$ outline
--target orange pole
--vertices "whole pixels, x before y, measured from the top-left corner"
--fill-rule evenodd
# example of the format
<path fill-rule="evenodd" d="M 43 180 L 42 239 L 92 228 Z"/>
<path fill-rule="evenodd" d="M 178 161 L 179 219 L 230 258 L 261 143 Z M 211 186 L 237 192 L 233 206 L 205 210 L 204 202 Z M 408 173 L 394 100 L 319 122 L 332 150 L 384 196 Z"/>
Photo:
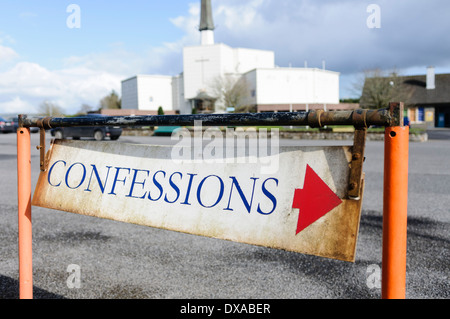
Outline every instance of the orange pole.
<path fill-rule="evenodd" d="M 382 265 L 382 299 L 405 299 L 406 273 L 407 220 L 408 178 L 409 138 L 409 127 L 399 127 L 386 127 L 385 138 L 384 186 L 383 211 L 383 242 Z"/>
<path fill-rule="evenodd" d="M 20 299 L 33 299 L 32 252 L 32 231 L 31 208 L 31 159 L 30 136 L 30 129 L 21 127 L 17 131 L 17 158 L 18 180 L 18 228 L 19 260 L 19 289 Z"/>

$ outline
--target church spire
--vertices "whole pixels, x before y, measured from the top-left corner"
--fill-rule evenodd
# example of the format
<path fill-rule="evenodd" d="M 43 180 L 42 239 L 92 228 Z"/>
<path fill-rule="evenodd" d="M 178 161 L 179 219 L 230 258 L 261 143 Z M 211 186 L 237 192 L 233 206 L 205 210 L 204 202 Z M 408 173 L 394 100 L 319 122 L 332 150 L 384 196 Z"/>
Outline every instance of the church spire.
<path fill-rule="evenodd" d="M 212 11 L 211 0 L 201 0 L 201 19 L 199 31 L 211 30 L 212 31 L 215 29 L 213 20 Z"/>
<path fill-rule="evenodd" d="M 214 25 L 212 11 L 211 0 L 201 0 L 201 18 L 199 30 L 201 33 L 202 41 L 202 45 L 213 44 L 214 44 L 214 32 L 213 32 L 215 28 Z"/>

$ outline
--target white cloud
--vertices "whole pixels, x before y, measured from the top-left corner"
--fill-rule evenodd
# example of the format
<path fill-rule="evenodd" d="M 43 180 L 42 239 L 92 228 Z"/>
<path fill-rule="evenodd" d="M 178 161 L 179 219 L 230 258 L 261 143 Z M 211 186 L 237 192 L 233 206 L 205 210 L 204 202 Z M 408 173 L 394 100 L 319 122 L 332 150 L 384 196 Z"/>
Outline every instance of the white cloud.
<path fill-rule="evenodd" d="M 70 56 L 62 61 L 62 68 L 55 70 L 48 69 L 39 64 L 26 61 L 17 61 L 20 57 L 12 48 L 0 45 L 0 105 L 0 113 L 36 112 L 40 104 L 45 101 L 50 101 L 62 107 L 67 113 L 72 114 L 78 111 L 82 104 L 88 104 L 95 108 L 99 106 L 99 101 L 113 90 L 121 95 L 121 81 L 136 74 L 155 73 L 174 75 L 182 72 L 182 47 L 181 42 L 165 43 L 161 47 L 150 48 L 142 54 L 138 54 L 125 49 L 121 43 L 111 45 L 111 50 L 106 52 L 96 52 L 81 56 Z"/>
<path fill-rule="evenodd" d="M 0 66 L 10 62 L 18 58 L 19 56 L 13 49 L 2 45 L 0 45 Z"/>
<path fill-rule="evenodd" d="M 14 113 L 21 112 L 32 113 L 36 111 L 41 103 L 45 101 L 51 101 L 59 105 L 69 113 L 74 113 L 79 110 L 83 102 L 97 108 L 100 99 L 114 90 L 120 93 L 120 82 L 123 78 L 117 75 L 102 71 L 97 71 L 82 67 L 51 71 L 35 63 L 25 62 L 20 62 L 10 69 L 4 72 L 0 73 L 0 112 L 5 113 Z"/>
<path fill-rule="evenodd" d="M 276 52 L 276 63 L 281 66 L 303 66 L 306 59 L 309 66 L 320 67 L 323 59 L 327 61 L 327 67 L 338 72 L 349 74 L 373 67 L 402 69 L 414 66 L 439 65 L 448 65 L 450 61 L 448 54 L 450 42 L 444 40 L 449 36 L 445 33 L 450 27 L 450 20 L 445 16 L 450 8 L 450 2 L 443 0 L 436 0 L 425 7 L 422 1 L 408 1 L 404 0 L 394 1 L 380 0 L 376 2 L 381 7 L 381 29 L 369 29 L 367 25 L 368 12 L 367 7 L 371 2 L 355 0 L 324 0 L 320 1 L 308 0 L 215 0 L 213 3 L 214 21 L 217 26 L 215 34 L 216 42 L 222 42 L 234 47 L 245 47 L 272 50 Z M 191 10 L 187 16 L 177 18 L 176 25 L 192 32 L 193 25 L 198 25 L 198 11 Z"/>
<path fill-rule="evenodd" d="M 187 45 L 198 44 L 200 40 L 200 37 L 198 29 L 200 21 L 200 7 L 198 3 L 190 3 L 189 6 L 188 15 L 179 16 L 170 20 L 174 25 L 182 30 L 185 34 L 182 39 L 181 39 L 176 43 L 181 46 Z"/>
<path fill-rule="evenodd" d="M 141 69 L 144 62 L 144 57 L 125 50 L 119 46 L 108 52 L 95 52 L 82 56 L 71 56 L 64 59 L 64 68 L 88 69 L 95 71 L 105 71 L 117 74 L 124 75 L 135 69 Z"/>
<path fill-rule="evenodd" d="M 444 67 L 450 68 L 450 42 L 446 40 L 446 30 L 450 29 L 450 20 L 445 16 L 450 6 L 447 0 L 435 0 L 433 6 L 424 11 L 420 1 L 395 1 L 379 0 L 382 21 L 380 29 L 368 29 L 366 23 L 368 2 L 353 0 L 330 1 L 294 0 L 214 0 L 213 4 L 216 42 L 238 47 L 272 50 L 276 53 L 276 65 L 285 66 L 291 63 L 295 67 L 303 66 L 305 59 L 310 67 L 320 67 L 322 60 L 326 61 L 327 68 L 342 73 L 342 87 L 350 86 L 352 76 L 365 69 L 377 67 L 386 69 L 419 70 L 433 64 L 437 72 Z M 50 70 L 38 64 L 20 60 L 19 54 L 13 49 L 15 40 L 0 31 L 0 112 L 34 112 L 40 103 L 47 100 L 57 103 L 69 113 L 78 111 L 83 102 L 96 108 L 101 98 L 113 90 L 120 92 L 121 80 L 137 74 L 159 74 L 174 75 L 182 72 L 182 48 L 187 45 L 196 45 L 200 43 L 200 34 L 198 30 L 200 19 L 199 1 L 192 1 L 187 13 L 169 20 L 185 34 L 176 41 L 149 48 L 144 52 L 132 52 L 121 44 L 112 44 L 108 51 L 91 53 L 81 56 L 70 56 L 62 61 L 63 65 L 59 70 Z M 32 14 L 25 13 L 21 18 L 33 18 Z"/>
<path fill-rule="evenodd" d="M 8 100 L 4 101 L 0 101 L 0 113 L 17 114 L 27 113 L 31 113 L 32 114 L 37 112 L 37 107 L 29 102 L 24 100 L 19 96 L 15 96 Z"/>
<path fill-rule="evenodd" d="M 0 30 L 0 45 L 5 44 L 15 44 L 16 42 L 14 38 L 8 34 L 6 34 Z"/>
<path fill-rule="evenodd" d="M 127 49 L 120 43 L 112 44 L 110 51 L 100 52 L 95 52 L 82 56 L 71 56 L 63 60 L 64 68 L 83 68 L 95 71 L 110 73 L 121 77 L 124 79 L 137 74 L 149 73 L 154 74 L 176 75 L 182 72 L 182 56 L 183 40 L 176 42 L 167 42 L 158 47 L 152 47 L 148 48 L 143 52 L 136 53 Z"/>
<path fill-rule="evenodd" d="M 219 5 L 215 11 L 216 20 L 222 22 L 227 29 L 232 30 L 239 31 L 243 31 L 256 28 L 262 24 L 263 19 L 260 13 L 261 9 L 267 1 L 263 0 L 252 0 L 254 1 L 239 2 L 230 6 L 227 2 L 219 4 Z"/>
<path fill-rule="evenodd" d="M 32 12 L 21 12 L 19 15 L 20 18 L 24 20 L 26 20 L 34 18 L 38 16 L 36 13 Z"/>
<path fill-rule="evenodd" d="M 367 22 L 369 15 L 367 8 L 371 2 L 355 0 L 247 0 L 213 0 L 214 21 L 217 27 L 215 31 L 215 40 L 233 47 L 243 47 L 275 51 L 276 65 L 302 67 L 307 60 L 309 67 L 321 67 L 324 60 L 328 69 L 340 72 L 342 80 L 342 92 L 346 95 L 351 93 L 351 79 L 364 70 L 373 68 L 396 69 L 403 73 L 408 73 L 412 68 L 420 74 L 424 74 L 426 65 L 435 65 L 437 72 L 446 72 L 450 67 L 450 42 L 443 40 L 449 37 L 446 33 L 450 28 L 450 20 L 445 16 L 450 9 L 450 2 L 443 0 L 436 0 L 424 7 L 423 2 L 402 0 L 394 1 L 380 0 L 376 2 L 381 7 L 381 29 L 368 29 Z M 198 33 L 197 29 L 199 22 L 199 4 L 194 4 L 187 15 L 171 20 L 175 25 L 184 30 L 192 41 Z"/>

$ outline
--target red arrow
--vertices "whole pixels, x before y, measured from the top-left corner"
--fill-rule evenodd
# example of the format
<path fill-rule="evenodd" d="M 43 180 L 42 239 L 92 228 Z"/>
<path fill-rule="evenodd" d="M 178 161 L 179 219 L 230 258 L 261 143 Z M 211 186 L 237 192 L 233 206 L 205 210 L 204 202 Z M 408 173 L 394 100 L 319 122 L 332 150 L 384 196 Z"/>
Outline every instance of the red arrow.
<path fill-rule="evenodd" d="M 296 234 L 300 233 L 300 232 L 320 218 L 342 203 L 342 201 L 314 171 L 309 165 L 307 165 L 304 185 L 303 189 L 296 189 L 295 191 L 293 203 L 293 208 L 297 208 L 300 210 L 299 215 Z"/>

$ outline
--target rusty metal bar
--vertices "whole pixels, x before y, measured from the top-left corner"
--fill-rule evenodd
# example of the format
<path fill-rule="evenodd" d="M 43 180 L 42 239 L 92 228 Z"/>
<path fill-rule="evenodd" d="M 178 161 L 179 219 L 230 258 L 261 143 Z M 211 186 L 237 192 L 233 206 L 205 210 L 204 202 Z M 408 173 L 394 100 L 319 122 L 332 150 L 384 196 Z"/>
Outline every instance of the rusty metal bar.
<path fill-rule="evenodd" d="M 403 102 L 391 102 L 389 105 L 389 111 L 392 117 L 396 119 L 395 123 L 393 123 L 388 126 L 393 127 L 403 127 L 404 125 L 403 110 L 404 112 L 405 107 Z"/>
<path fill-rule="evenodd" d="M 203 126 L 271 126 L 275 125 L 292 126 L 299 126 L 322 127 L 328 125 L 353 125 L 356 127 L 368 127 L 372 125 L 388 127 L 399 125 L 401 118 L 398 112 L 392 105 L 387 109 L 365 110 L 361 109 L 352 111 L 330 111 L 326 112 L 321 110 L 317 111 L 301 112 L 278 112 L 234 114 L 199 114 L 193 115 L 127 116 L 84 117 L 70 118 L 24 118 L 21 124 L 24 127 L 39 127 L 45 129 L 57 127 L 94 126 L 119 126 L 124 127 L 137 126 L 193 126 L 196 121 L 201 121 Z"/>
<path fill-rule="evenodd" d="M 37 146 L 37 149 L 40 150 L 40 169 L 41 171 L 45 171 L 45 153 L 46 149 L 45 140 L 45 129 L 41 128 L 40 131 L 40 145 Z"/>
<path fill-rule="evenodd" d="M 367 127 L 357 128 L 354 134 L 354 142 L 352 150 L 352 157 L 350 173 L 349 182 L 348 194 L 349 198 L 355 200 L 359 200 L 361 196 L 362 186 L 363 163 L 364 163 L 365 144 L 367 133 Z"/>
<path fill-rule="evenodd" d="M 45 132 L 45 127 L 47 127 L 51 128 L 49 121 L 52 119 L 49 117 L 45 117 L 47 118 L 38 119 L 36 122 L 38 126 L 40 129 L 40 144 L 36 148 L 41 151 L 40 152 L 40 167 L 41 171 L 45 171 L 46 169 L 46 162 L 45 155 L 46 157 Z"/>

